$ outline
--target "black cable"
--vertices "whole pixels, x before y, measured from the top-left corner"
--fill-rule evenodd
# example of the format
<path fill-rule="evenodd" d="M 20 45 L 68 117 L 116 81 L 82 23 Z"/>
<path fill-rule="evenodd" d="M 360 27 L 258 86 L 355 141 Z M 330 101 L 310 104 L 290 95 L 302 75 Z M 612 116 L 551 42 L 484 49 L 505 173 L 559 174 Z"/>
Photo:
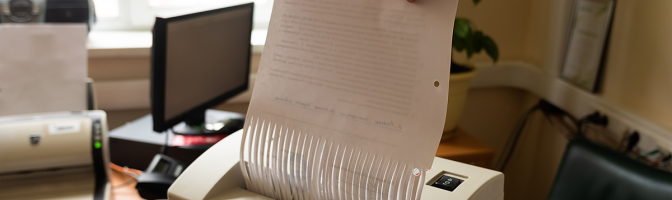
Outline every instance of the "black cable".
<path fill-rule="evenodd" d="M 603 115 L 600 113 L 596 111 L 596 112 L 584 117 L 577 121 L 577 135 L 580 137 L 585 137 L 584 124 L 589 123 L 605 127 L 606 126 L 608 125 L 608 117 Z"/>
<path fill-rule="evenodd" d="M 636 131 L 635 131 L 628 137 L 627 144 L 626 148 L 624 152 L 626 154 L 632 151 L 636 146 L 640 140 L 640 136 L 638 132 Z"/>
<path fill-rule="evenodd" d="M 557 107 L 549 102 L 548 102 L 544 100 L 540 100 L 539 105 L 540 109 L 548 121 L 552 124 L 554 124 L 553 122 L 553 118 L 551 117 L 557 117 L 561 120 L 557 120 L 570 131 L 573 131 L 578 132 L 579 126 L 578 124 L 580 120 L 578 120 L 572 115 Z M 562 117 L 566 117 L 569 119 L 576 130 L 572 130 L 568 128 L 570 127 L 565 123 L 567 121 L 562 120 Z"/>
<path fill-rule="evenodd" d="M 672 159 L 672 155 L 668 155 L 666 156 L 660 160 L 662 161 L 660 162 L 667 162 L 671 160 Z"/>
<path fill-rule="evenodd" d="M 501 157 L 496 164 L 495 169 L 501 172 L 504 171 L 513 154 L 527 122 L 534 111 L 541 110 L 546 119 L 553 125 L 554 118 L 557 118 L 560 123 L 571 132 L 575 132 L 576 136 L 575 137 L 581 138 L 585 137 L 584 125 L 589 123 L 605 127 L 609 122 L 608 117 L 598 112 L 593 113 L 580 119 L 575 118 L 575 117 L 563 110 L 544 100 L 540 100 L 535 106 L 531 108 L 520 118 L 508 139 Z M 628 139 L 625 153 L 632 151 L 640 139 L 638 132 L 634 132 Z M 577 130 L 570 130 L 567 121 L 563 120 L 563 117 L 566 117 Z M 566 139 L 572 139 L 571 136 Z"/>
<path fill-rule="evenodd" d="M 502 153 L 503 157 L 500 158 L 496 164 L 495 169 L 501 172 L 503 172 L 514 153 L 518 142 L 523 132 L 527 122 L 531 116 L 532 113 L 537 110 L 541 110 L 545 118 L 552 124 L 555 117 L 560 117 L 559 122 L 568 129 L 571 133 L 573 130 L 569 129 L 569 125 L 561 117 L 567 117 L 577 130 L 580 129 L 579 122 L 576 118 L 563 110 L 542 99 L 536 105 L 531 108 L 521 117 L 517 123 L 508 139 L 504 149 Z"/>
<path fill-rule="evenodd" d="M 169 132 L 167 129 L 165 132 L 164 130 L 165 138 L 164 143 L 161 147 L 160 150 L 160 154 L 161 154 L 165 155 L 166 151 L 166 148 L 168 144 Z M 169 128 L 170 132 L 175 132 L 171 129 L 173 128 Z"/>
<path fill-rule="evenodd" d="M 502 153 L 503 157 L 499 159 L 495 167 L 496 170 L 503 172 L 510 159 L 512 156 L 518 141 L 520 137 L 531 114 L 539 108 L 539 104 L 538 104 L 528 110 L 519 120 L 513 130 L 508 140 Z"/>

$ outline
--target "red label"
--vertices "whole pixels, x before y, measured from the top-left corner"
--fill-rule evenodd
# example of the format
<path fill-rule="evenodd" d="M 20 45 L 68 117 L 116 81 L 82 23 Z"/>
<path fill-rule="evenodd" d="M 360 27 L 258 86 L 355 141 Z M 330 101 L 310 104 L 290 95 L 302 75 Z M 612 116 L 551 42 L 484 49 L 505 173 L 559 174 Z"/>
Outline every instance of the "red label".
<path fill-rule="evenodd" d="M 197 135 L 190 136 L 184 135 L 174 135 L 172 143 L 172 146 L 184 146 L 199 145 L 203 145 L 214 144 L 226 137 L 226 135 L 213 135 L 209 136 Z"/>

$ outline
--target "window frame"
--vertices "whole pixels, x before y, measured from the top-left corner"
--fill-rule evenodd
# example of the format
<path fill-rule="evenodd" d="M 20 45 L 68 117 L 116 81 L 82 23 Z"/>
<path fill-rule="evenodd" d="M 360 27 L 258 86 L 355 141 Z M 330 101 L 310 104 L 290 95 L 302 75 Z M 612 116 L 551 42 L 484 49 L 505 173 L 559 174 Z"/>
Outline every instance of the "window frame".
<path fill-rule="evenodd" d="M 151 7 L 148 0 L 118 0 L 119 16 L 111 18 L 98 18 L 97 21 L 92 30 L 95 31 L 151 31 L 154 21 L 156 13 L 165 13 L 183 9 L 204 9 L 220 7 L 223 5 L 202 5 L 190 6 L 186 8 L 183 6 Z M 270 19 L 270 14 L 274 1 L 275 0 L 263 0 L 264 4 L 260 4 L 255 1 L 253 29 L 257 30 L 262 29 L 267 29 Z M 252 2 L 252 0 L 247 1 Z"/>

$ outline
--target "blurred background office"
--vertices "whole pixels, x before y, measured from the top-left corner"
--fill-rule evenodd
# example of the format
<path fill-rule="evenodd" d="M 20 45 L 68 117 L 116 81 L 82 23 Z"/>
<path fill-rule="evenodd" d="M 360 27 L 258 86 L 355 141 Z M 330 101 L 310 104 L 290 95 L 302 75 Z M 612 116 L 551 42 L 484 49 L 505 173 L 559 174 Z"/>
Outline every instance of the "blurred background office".
<path fill-rule="evenodd" d="M 609 118 L 609 124 L 603 131 L 622 139 L 636 132 L 642 135 L 640 151 L 657 150 L 662 153 L 644 159 L 654 161 L 672 150 L 672 58 L 672 11 L 672 0 L 650 0 L 646 1 L 622 0 L 615 4 L 607 37 L 595 90 L 586 90 L 566 80 L 561 73 L 565 63 L 575 15 L 577 1 L 557 0 L 483 0 L 476 4 L 470 0 L 460 0 L 457 17 L 468 19 L 474 28 L 484 32 L 498 44 L 498 58 L 496 63 L 485 53 L 476 54 L 469 59 L 466 52 L 453 52 L 455 62 L 468 63 L 479 70 L 470 82 L 466 104 L 457 124 L 458 128 L 493 151 L 487 167 L 492 168 L 511 152 L 504 172 L 506 176 L 505 199 L 543 199 L 548 198 L 569 139 L 556 124 L 552 124 L 541 112 L 531 112 L 524 127 L 517 127 L 523 115 L 543 99 L 578 119 L 598 111 Z M 222 1 L 212 0 L 94 0 L 98 19 L 88 36 L 88 76 L 96 81 L 95 87 L 99 109 L 107 111 L 110 130 L 150 113 L 150 52 L 152 37 L 150 30 L 156 13 L 198 8 L 217 7 Z M 254 22 L 251 41 L 252 47 L 250 83 L 252 89 L 262 51 L 274 0 L 255 0 Z M 245 114 L 251 96 L 250 90 L 215 108 Z M 521 130 L 513 151 L 507 144 L 517 128 Z M 669 157 L 666 164 L 659 167 L 670 170 Z M 445 33 L 446 37 L 452 37 L 454 33 Z"/>

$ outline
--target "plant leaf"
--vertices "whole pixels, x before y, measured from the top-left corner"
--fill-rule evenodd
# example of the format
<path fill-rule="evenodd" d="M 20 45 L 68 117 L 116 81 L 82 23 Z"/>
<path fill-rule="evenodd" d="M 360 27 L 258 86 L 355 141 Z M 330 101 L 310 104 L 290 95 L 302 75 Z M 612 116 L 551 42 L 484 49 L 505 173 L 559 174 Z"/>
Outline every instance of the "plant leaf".
<path fill-rule="evenodd" d="M 455 37 L 457 36 L 453 35 L 452 46 L 459 52 L 463 51 L 465 47 L 466 46 L 465 41 L 463 38 Z"/>
<path fill-rule="evenodd" d="M 455 18 L 453 34 L 460 38 L 466 38 L 471 32 L 471 28 L 468 20 L 463 18 Z"/>
<path fill-rule="evenodd" d="M 498 47 L 497 46 L 493 39 L 488 36 L 483 36 L 482 41 L 483 47 L 491 59 L 496 63 L 498 59 L 499 55 Z"/>
<path fill-rule="evenodd" d="M 473 34 L 469 34 L 465 39 L 465 46 L 467 53 L 467 58 L 470 59 L 474 53 L 475 51 L 475 45 L 474 36 Z"/>
<path fill-rule="evenodd" d="M 473 41 L 474 51 L 475 53 L 479 53 L 483 47 L 483 39 L 484 35 L 482 31 L 476 31 L 473 35 Z"/>
<path fill-rule="evenodd" d="M 473 0 L 474 5 L 476 5 L 482 0 Z"/>

